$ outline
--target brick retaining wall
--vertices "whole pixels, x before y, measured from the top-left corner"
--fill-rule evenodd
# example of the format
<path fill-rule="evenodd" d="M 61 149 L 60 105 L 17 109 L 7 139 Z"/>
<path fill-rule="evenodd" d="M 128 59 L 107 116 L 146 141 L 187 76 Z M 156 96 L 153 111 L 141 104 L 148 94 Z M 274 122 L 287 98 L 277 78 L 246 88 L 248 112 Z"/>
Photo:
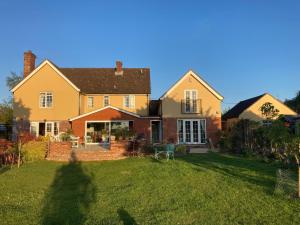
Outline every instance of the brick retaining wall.
<path fill-rule="evenodd" d="M 92 149 L 81 147 L 77 149 L 71 149 L 71 142 L 50 142 L 47 158 L 47 160 L 62 161 L 70 161 L 75 159 L 77 161 L 93 161 L 112 160 L 116 160 L 126 158 L 127 153 L 128 141 L 112 141 L 111 145 L 109 150 L 105 150 L 105 149 L 99 146 Z"/>

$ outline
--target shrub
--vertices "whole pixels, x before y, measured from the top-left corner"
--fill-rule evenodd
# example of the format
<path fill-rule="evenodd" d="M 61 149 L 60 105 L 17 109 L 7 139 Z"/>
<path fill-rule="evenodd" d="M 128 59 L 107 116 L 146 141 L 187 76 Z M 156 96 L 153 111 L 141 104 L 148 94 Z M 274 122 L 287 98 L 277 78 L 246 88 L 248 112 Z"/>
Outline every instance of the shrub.
<path fill-rule="evenodd" d="M 37 141 L 44 142 L 48 142 L 50 140 L 50 136 L 48 135 L 46 136 L 39 136 L 37 139 Z"/>
<path fill-rule="evenodd" d="M 156 152 L 155 151 L 153 145 L 149 144 L 144 144 L 142 147 L 142 152 L 148 154 Z"/>
<path fill-rule="evenodd" d="M 176 147 L 175 151 L 179 153 L 184 153 L 185 155 L 186 151 L 186 146 L 184 145 L 180 145 L 176 146 Z"/>
<path fill-rule="evenodd" d="M 65 133 L 61 133 L 59 137 L 60 140 L 63 141 L 70 141 L 72 133 L 68 132 L 63 132 Z"/>
<path fill-rule="evenodd" d="M 22 153 L 23 160 L 26 162 L 30 162 L 35 161 L 42 160 L 45 158 L 46 152 L 46 144 L 45 142 L 37 141 L 31 141 L 23 145 L 21 153 Z"/>

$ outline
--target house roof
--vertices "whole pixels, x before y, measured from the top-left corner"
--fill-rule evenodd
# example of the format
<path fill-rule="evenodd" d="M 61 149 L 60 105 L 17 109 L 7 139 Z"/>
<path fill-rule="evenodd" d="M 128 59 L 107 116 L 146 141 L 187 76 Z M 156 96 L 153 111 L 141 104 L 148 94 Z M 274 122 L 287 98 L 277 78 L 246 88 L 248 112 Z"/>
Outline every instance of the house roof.
<path fill-rule="evenodd" d="M 173 91 L 176 87 L 178 85 L 183 81 L 185 77 L 190 75 L 194 77 L 197 80 L 209 91 L 217 98 L 222 101 L 225 98 L 220 94 L 210 85 L 196 73 L 192 70 L 190 70 L 186 73 L 172 86 L 160 97 L 161 100 L 167 97 L 169 93 Z"/>
<path fill-rule="evenodd" d="M 123 75 L 115 75 L 115 68 L 58 68 L 66 77 L 84 93 L 89 94 L 151 94 L 150 79 L 150 68 L 123 68 Z"/>
<path fill-rule="evenodd" d="M 262 97 L 266 94 L 264 94 L 251 98 L 241 101 L 237 104 L 231 109 L 222 116 L 222 119 L 225 120 L 233 118 L 238 118 L 240 114 L 248 108 Z"/>
<path fill-rule="evenodd" d="M 123 75 L 115 75 L 115 68 L 61 68 L 59 67 L 49 60 L 45 60 L 33 71 L 10 91 L 14 92 L 16 90 L 34 75 L 39 70 L 46 64 L 50 65 L 55 71 L 73 87 L 78 91 L 88 94 L 151 94 L 150 79 L 150 68 L 123 68 Z"/>
<path fill-rule="evenodd" d="M 140 115 L 139 115 L 135 113 L 130 112 L 116 107 L 110 106 L 105 106 L 107 107 L 100 108 L 90 112 L 86 113 L 83 114 L 69 119 L 69 121 L 73 121 L 89 115 L 102 111 L 106 109 L 113 109 L 118 111 L 135 117 L 140 118 Z"/>

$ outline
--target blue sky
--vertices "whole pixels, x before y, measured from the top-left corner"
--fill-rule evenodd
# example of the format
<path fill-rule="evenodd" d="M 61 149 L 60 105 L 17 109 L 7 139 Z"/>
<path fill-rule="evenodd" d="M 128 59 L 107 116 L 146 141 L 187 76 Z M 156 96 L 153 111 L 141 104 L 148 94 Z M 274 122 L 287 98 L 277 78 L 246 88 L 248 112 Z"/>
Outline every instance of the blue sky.
<path fill-rule="evenodd" d="M 5 77 L 12 71 L 19 73 L 23 71 L 23 52 L 30 49 L 37 55 L 37 63 L 46 58 L 63 67 L 113 67 L 116 60 L 122 60 L 125 67 L 150 67 L 152 79 L 152 98 L 157 98 L 190 68 L 198 73 L 225 97 L 223 108 L 230 106 L 240 100 L 267 92 L 283 100 L 294 96 L 300 85 L 300 1 L 251 0 L 227 1 L 102 1 L 26 1 L 2 0 L 0 6 L 0 98 L 5 98 L 9 96 L 9 92 L 5 85 Z"/>

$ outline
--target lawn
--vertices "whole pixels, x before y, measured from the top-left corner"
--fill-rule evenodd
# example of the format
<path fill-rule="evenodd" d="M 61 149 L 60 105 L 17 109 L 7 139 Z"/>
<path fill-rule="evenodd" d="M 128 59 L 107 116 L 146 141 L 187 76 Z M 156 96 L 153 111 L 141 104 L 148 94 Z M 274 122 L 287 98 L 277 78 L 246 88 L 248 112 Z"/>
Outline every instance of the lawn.
<path fill-rule="evenodd" d="M 25 164 L 20 169 L 0 170 L 0 224 L 144 224 L 286 224 L 300 224 L 300 201 L 296 199 L 289 199 L 273 194 L 276 177 L 276 165 L 265 164 L 257 161 L 228 155 L 210 153 L 196 156 L 189 155 L 179 158 L 174 161 L 157 161 L 150 158 L 133 158 L 117 161 L 82 163 L 61 163 L 45 161 Z"/>

